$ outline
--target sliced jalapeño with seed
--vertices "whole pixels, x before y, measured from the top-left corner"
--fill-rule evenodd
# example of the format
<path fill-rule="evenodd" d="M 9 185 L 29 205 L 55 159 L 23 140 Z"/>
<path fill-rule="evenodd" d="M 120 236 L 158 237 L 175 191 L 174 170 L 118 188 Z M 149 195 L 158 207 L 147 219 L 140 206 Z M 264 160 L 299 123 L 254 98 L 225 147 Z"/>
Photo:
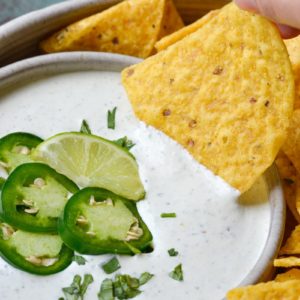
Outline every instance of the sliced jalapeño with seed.
<path fill-rule="evenodd" d="M 57 234 L 43 233 L 32 233 L 19 230 L 6 223 L 0 218 L 0 254 L 3 259 L 13 266 L 26 272 L 41 275 L 48 275 L 60 272 L 66 268 L 71 264 L 74 252 L 65 245 L 64 245 L 61 239 Z"/>
<path fill-rule="evenodd" d="M 151 233 L 139 214 L 135 202 L 125 199 L 109 191 L 99 188 L 85 188 L 74 195 L 69 199 L 59 220 L 58 230 L 65 244 L 79 253 L 94 255 L 108 253 L 126 254 L 130 255 L 143 252 L 149 252 L 153 250 L 151 246 L 152 238 Z"/>
<path fill-rule="evenodd" d="M 57 232 L 57 220 L 70 196 L 79 190 L 75 183 L 74 183 L 65 176 L 56 172 L 56 171 L 47 165 L 40 163 L 28 163 L 19 166 L 10 174 L 3 187 L 0 204 L 0 210 L 2 217 L 6 222 L 19 229 L 32 232 Z"/>
<path fill-rule="evenodd" d="M 18 166 L 24 163 L 32 162 L 31 153 L 43 140 L 39 137 L 29 133 L 21 132 L 15 132 L 17 133 L 12 133 L 5 136 L 0 139 L 0 166 L 2 167 L 9 173 Z"/>

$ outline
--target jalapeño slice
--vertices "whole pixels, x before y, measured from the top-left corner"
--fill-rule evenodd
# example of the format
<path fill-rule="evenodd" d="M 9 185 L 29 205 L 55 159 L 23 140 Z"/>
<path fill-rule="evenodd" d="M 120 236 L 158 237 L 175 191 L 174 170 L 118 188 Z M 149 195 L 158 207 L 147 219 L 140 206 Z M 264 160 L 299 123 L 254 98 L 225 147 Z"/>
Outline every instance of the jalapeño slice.
<path fill-rule="evenodd" d="M 76 251 L 83 254 L 90 254 L 94 255 L 108 253 L 129 254 L 131 255 L 137 252 L 147 252 L 152 251 L 151 245 L 152 239 L 152 235 L 140 216 L 137 210 L 135 202 L 123 198 L 109 191 L 99 188 L 85 188 L 70 198 L 66 205 L 63 213 L 59 219 L 58 231 L 65 244 Z"/>
<path fill-rule="evenodd" d="M 32 233 L 19 230 L 11 226 L 0 219 L 0 254 L 8 263 L 17 268 L 30 273 L 41 275 L 50 275 L 62 271 L 70 265 L 74 254 L 73 251 L 66 246 L 58 235 L 46 233 Z"/>
<path fill-rule="evenodd" d="M 18 166 L 10 175 L 3 186 L 0 204 L 0 210 L 4 220 L 13 226 L 19 229 L 32 232 L 57 232 L 57 220 L 71 194 L 78 192 L 78 188 L 73 182 L 63 175 L 60 174 L 50 167 L 44 164 L 38 163 L 28 163 Z"/>
<path fill-rule="evenodd" d="M 21 132 L 15 132 L 17 133 L 12 133 L 5 136 L 0 139 L 0 165 L 6 169 L 9 173 L 18 166 L 24 163 L 32 162 L 31 155 L 32 150 L 34 150 L 43 140 L 39 137 L 29 133 Z"/>

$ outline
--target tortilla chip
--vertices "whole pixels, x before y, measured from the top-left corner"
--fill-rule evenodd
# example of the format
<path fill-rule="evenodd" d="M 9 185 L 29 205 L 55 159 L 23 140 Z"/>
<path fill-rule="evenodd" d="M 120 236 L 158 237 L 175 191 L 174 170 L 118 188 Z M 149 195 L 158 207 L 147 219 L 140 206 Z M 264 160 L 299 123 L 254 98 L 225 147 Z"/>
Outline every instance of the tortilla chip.
<path fill-rule="evenodd" d="M 300 36 L 298 36 L 298 37 L 284 41 L 286 45 L 289 55 L 294 73 L 295 78 L 296 94 L 296 98 L 294 108 L 296 109 L 300 108 Z"/>
<path fill-rule="evenodd" d="M 300 223 L 300 177 L 295 168 L 286 155 L 281 151 L 280 151 L 275 161 L 280 175 L 284 193 L 284 197 L 288 206 L 292 213 L 295 219 Z"/>
<path fill-rule="evenodd" d="M 300 269 L 292 269 L 284 273 L 280 274 L 277 275 L 275 279 L 276 282 L 284 282 L 290 280 L 300 280 Z"/>
<path fill-rule="evenodd" d="M 291 235 L 287 240 L 285 244 L 280 250 L 279 255 L 300 255 L 300 225 L 298 225 L 294 230 Z"/>
<path fill-rule="evenodd" d="M 170 35 L 166 36 L 160 40 L 155 44 L 155 49 L 156 47 L 157 51 L 161 51 L 167 48 L 171 45 L 179 41 L 185 37 L 193 33 L 206 24 L 214 17 L 218 14 L 219 10 L 215 10 L 210 12 L 195 22 L 177 31 Z"/>
<path fill-rule="evenodd" d="M 288 137 L 285 142 L 282 148 L 283 151 L 287 156 L 293 164 L 299 173 L 300 173 L 300 109 L 296 109 L 293 113 L 290 125 L 288 131 Z"/>
<path fill-rule="evenodd" d="M 158 39 L 159 40 L 164 37 L 174 33 L 184 27 L 184 24 L 172 0 L 166 0 L 165 9 L 164 15 Z"/>
<path fill-rule="evenodd" d="M 226 300 L 299 300 L 300 290 L 300 280 L 290 280 L 285 282 L 276 282 L 272 281 L 251 286 L 237 288 L 232 290 L 227 293 Z"/>
<path fill-rule="evenodd" d="M 120 53 L 144 58 L 149 56 L 153 52 L 156 41 L 164 34 L 168 34 L 181 28 L 183 24 L 171 0 L 127 0 L 104 11 L 74 23 L 54 34 L 49 38 L 41 42 L 40 46 L 42 50 L 46 52 L 77 51 L 98 51 Z M 165 21 L 171 22 L 165 29 Z"/>
<path fill-rule="evenodd" d="M 288 268 L 295 267 L 299 267 L 300 265 L 300 258 L 298 257 L 291 256 L 289 257 L 285 257 L 274 259 L 274 264 L 273 262 L 274 267 Z"/>
<path fill-rule="evenodd" d="M 258 178 L 274 161 L 277 154 L 285 139 L 294 103 L 294 80 L 287 52 L 276 27 L 264 18 L 258 15 L 241 10 L 232 3 L 223 8 L 216 17 L 199 30 L 165 50 L 139 64 L 125 69 L 122 74 L 122 80 L 137 117 L 148 124 L 164 132 L 185 147 L 200 162 L 241 192 L 248 190 Z"/>

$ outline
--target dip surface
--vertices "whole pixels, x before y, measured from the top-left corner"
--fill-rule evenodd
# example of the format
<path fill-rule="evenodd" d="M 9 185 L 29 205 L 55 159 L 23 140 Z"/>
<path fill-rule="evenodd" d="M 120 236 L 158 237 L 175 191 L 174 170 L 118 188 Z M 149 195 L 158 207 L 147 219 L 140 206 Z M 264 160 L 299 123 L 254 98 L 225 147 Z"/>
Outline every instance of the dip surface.
<path fill-rule="evenodd" d="M 229 289 L 239 284 L 255 265 L 262 252 L 267 239 L 270 223 L 270 208 L 266 183 L 263 177 L 247 194 L 240 198 L 238 192 L 197 162 L 179 145 L 160 132 L 143 124 L 135 118 L 120 81 L 120 74 L 115 72 L 86 71 L 61 74 L 47 77 L 17 86 L 0 94 L 0 136 L 5 135 L 10 132 L 27 131 L 45 138 L 61 132 L 72 131 L 79 131 L 82 119 L 86 119 L 94 134 L 110 139 L 117 139 L 126 136 L 137 145 L 131 151 L 136 157 L 147 195 L 145 200 L 138 202 L 139 212 L 154 236 L 154 251 L 149 254 L 138 255 L 134 257 L 118 257 L 122 267 L 118 272 L 138 277 L 142 273 L 148 271 L 156 276 L 140 290 L 144 291 L 135 299 L 177 300 L 188 299 L 221 300 Z M 102 280 L 113 275 L 106 275 L 99 266 L 108 260 L 112 255 L 86 256 L 88 263 L 82 267 L 74 263 L 63 272 L 46 278 L 38 277 L 16 270 L 0 259 L 0 292 L 3 299 L 28 299 L 51 300 L 63 296 L 61 288 L 70 285 L 75 274 L 83 275 L 90 272 L 94 277 L 94 282 L 89 288 L 85 299 L 95 299 Z M 179 282 L 171 279 L 168 274 L 181 262 L 185 281 Z M 107 129 L 107 111 L 117 107 L 115 130 Z M 161 213 L 176 212 L 177 218 L 160 218 Z M 180 254 L 176 257 L 169 257 L 167 250 L 174 247 Z"/>

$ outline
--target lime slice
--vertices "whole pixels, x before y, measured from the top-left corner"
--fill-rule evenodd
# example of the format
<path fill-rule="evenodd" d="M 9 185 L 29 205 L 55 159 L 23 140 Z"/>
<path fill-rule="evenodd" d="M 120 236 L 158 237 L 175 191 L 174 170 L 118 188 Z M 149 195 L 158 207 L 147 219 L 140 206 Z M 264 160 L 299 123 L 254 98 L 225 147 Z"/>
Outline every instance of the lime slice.
<path fill-rule="evenodd" d="M 133 156 L 127 151 L 112 142 L 96 136 L 79 133 L 63 133 L 52 137 L 39 145 L 32 154 L 34 159 L 45 163 L 51 166 L 58 172 L 63 174 L 82 187 L 100 187 L 111 191 L 128 199 L 137 200 L 144 198 L 145 194 L 144 188 L 139 176 L 138 166 Z"/>

